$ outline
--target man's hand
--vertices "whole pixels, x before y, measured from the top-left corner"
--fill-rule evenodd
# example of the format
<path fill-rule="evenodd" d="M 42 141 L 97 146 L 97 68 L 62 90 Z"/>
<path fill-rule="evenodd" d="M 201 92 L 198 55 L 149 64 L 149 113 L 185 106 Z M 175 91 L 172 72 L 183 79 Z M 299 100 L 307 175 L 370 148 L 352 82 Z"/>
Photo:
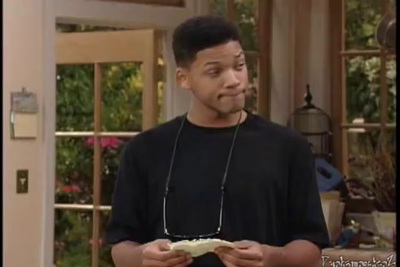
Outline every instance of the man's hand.
<path fill-rule="evenodd" d="M 224 264 L 225 266 L 230 267 L 263 267 L 264 263 L 264 258 L 263 247 L 259 243 L 251 241 L 242 241 L 238 242 L 234 242 L 234 248 L 222 247 L 216 248 L 215 252 Z"/>
<path fill-rule="evenodd" d="M 184 252 L 178 251 L 170 251 L 169 246 L 170 241 L 166 240 L 157 240 L 147 244 L 144 248 L 142 254 L 143 263 L 143 267 L 183 267 L 187 266 L 192 263 L 192 259 L 190 254 Z"/>

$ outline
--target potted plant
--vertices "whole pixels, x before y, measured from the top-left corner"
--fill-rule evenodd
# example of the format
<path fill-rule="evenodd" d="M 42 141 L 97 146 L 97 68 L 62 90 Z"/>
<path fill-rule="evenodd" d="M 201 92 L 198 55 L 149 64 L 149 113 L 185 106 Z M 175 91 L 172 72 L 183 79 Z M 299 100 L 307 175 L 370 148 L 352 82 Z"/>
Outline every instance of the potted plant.
<path fill-rule="evenodd" d="M 351 179 L 346 180 L 351 195 L 355 195 L 371 202 L 371 210 L 367 213 L 361 213 L 353 212 L 346 215 L 347 220 L 354 220 L 362 224 L 363 226 L 374 230 L 374 232 L 391 240 L 395 233 L 396 217 L 396 189 L 395 185 L 396 181 L 396 155 L 395 151 L 390 151 L 387 146 L 378 145 L 375 150 L 371 149 L 368 155 L 358 155 L 352 165 L 358 175 L 353 175 Z"/>
<path fill-rule="evenodd" d="M 395 163 L 396 156 L 395 152 L 390 153 L 385 149 L 381 149 L 377 154 L 372 157 L 369 162 L 371 171 L 374 178 L 372 182 L 369 186 L 374 195 L 375 199 L 375 204 L 376 210 L 380 212 L 384 212 L 395 213 L 396 209 L 396 190 L 395 186 L 396 180 L 396 161 Z"/>
<path fill-rule="evenodd" d="M 370 168 L 374 178 L 373 182 L 369 185 L 375 197 L 375 206 L 376 210 L 372 212 L 377 230 L 381 234 L 391 239 L 396 225 L 396 185 L 395 187 L 396 179 L 396 153 L 394 152 L 390 153 L 387 149 L 381 149 L 378 153 L 371 158 L 370 163 Z"/>

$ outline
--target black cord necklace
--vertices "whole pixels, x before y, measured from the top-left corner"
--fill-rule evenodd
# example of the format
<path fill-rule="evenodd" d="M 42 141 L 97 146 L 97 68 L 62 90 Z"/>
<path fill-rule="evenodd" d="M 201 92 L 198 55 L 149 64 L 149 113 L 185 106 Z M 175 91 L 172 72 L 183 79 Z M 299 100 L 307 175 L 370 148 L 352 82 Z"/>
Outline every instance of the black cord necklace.
<path fill-rule="evenodd" d="M 220 207 L 219 222 L 219 226 L 216 232 L 209 234 L 205 234 L 193 236 L 181 235 L 170 234 L 167 228 L 166 223 L 166 200 L 169 190 L 169 185 L 171 177 L 174 162 L 176 154 L 177 145 L 184 125 L 187 118 L 187 114 L 184 115 L 179 129 L 176 137 L 173 149 L 171 161 L 168 174 L 166 181 L 164 198 L 163 205 L 163 211 L 164 231 L 166 235 L 178 238 L 202 238 L 216 235 L 220 233 L 222 224 L 223 205 L 224 199 L 225 185 L 228 172 L 233 151 L 235 144 L 238 131 L 241 122 L 242 114 L 242 110 L 240 113 L 239 119 L 236 126 L 229 152 L 225 168 L 221 185 L 221 196 Z"/>

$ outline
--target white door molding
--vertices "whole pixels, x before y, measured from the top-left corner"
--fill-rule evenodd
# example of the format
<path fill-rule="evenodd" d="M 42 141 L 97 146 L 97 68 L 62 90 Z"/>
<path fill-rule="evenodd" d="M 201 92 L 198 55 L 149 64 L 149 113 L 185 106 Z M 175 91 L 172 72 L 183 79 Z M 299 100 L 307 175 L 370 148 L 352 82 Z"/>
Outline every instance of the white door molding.
<path fill-rule="evenodd" d="M 115 27 L 140 28 L 144 28 L 167 29 L 176 27 L 182 21 L 188 18 L 191 14 L 190 5 L 186 8 L 157 6 L 131 3 L 110 2 L 104 1 L 72 0 L 53 0 L 55 3 L 55 14 L 57 22 L 61 23 L 97 25 Z"/>

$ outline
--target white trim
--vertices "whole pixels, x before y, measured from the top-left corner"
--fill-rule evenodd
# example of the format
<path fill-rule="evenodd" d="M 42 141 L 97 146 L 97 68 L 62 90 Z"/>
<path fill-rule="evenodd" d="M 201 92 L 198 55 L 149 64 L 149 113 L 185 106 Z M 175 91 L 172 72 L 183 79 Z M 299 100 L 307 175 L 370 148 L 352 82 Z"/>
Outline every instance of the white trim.
<path fill-rule="evenodd" d="M 294 88 L 294 65 L 295 33 L 294 29 L 295 23 L 293 16 L 295 11 L 294 6 L 295 2 L 289 1 L 273 0 L 272 21 L 272 46 L 271 69 L 272 76 L 271 77 L 271 98 L 270 102 L 271 108 L 271 120 L 285 126 L 290 115 L 294 99 L 293 90 L 290 88 Z"/>
<path fill-rule="evenodd" d="M 128 3 L 121 3 L 102 1 L 74 0 L 53 0 L 55 3 L 55 14 L 57 21 L 61 23 L 84 24 L 120 27 L 149 27 L 157 29 L 169 29 L 175 27 L 184 20 L 190 17 L 192 13 L 190 8 L 170 7 L 163 7 L 140 4 Z"/>
<path fill-rule="evenodd" d="M 163 56 L 165 63 L 166 73 L 163 109 L 164 111 L 164 120 L 168 121 L 168 120 L 172 119 L 177 116 L 181 115 L 187 111 L 189 107 L 190 97 L 190 93 L 179 88 L 176 82 L 175 77 L 176 64 L 175 61 L 172 48 L 172 39 L 174 27 L 172 27 L 163 32 Z M 209 10 L 209 5 L 208 1 L 202 0 L 187 0 L 186 3 L 186 7 L 191 16 L 202 15 L 207 14 Z M 182 21 L 178 22 L 181 23 Z"/>
<path fill-rule="evenodd" d="M 176 89 L 175 72 L 174 70 L 176 65 L 172 51 L 172 43 L 171 45 L 173 30 L 168 30 L 163 32 L 162 37 L 162 55 L 164 60 L 165 68 L 165 81 L 163 101 L 162 105 L 163 113 L 163 120 L 166 121 L 170 120 L 173 116 L 174 111 L 173 110 L 173 106 L 174 102 L 173 91 Z"/>
<path fill-rule="evenodd" d="M 55 147 L 55 129 L 56 116 L 55 112 L 56 108 L 56 84 L 55 45 L 55 27 L 54 4 L 53 0 L 42 0 L 43 10 L 43 84 L 42 90 L 43 104 L 42 110 L 43 118 L 42 122 L 43 132 L 42 154 L 43 156 L 42 166 L 44 191 L 43 198 L 44 216 L 43 214 L 41 253 L 41 266 L 48 267 L 53 267 L 54 235 L 54 207 L 55 185 L 55 160 L 56 156 Z"/>
<path fill-rule="evenodd" d="M 175 75 L 176 65 L 174 57 L 172 50 L 172 40 L 173 30 L 169 30 L 164 32 L 163 37 L 163 57 L 165 61 L 166 74 L 165 85 L 163 109 L 164 109 L 164 120 L 166 121 L 170 120 L 179 115 L 183 114 L 188 109 L 189 105 L 189 93 L 179 88 L 176 82 Z"/>
<path fill-rule="evenodd" d="M 196 15 L 203 15 L 209 13 L 209 10 L 210 6 L 209 1 L 203 0 L 186 0 L 186 6 L 188 10 L 193 16 Z"/>

